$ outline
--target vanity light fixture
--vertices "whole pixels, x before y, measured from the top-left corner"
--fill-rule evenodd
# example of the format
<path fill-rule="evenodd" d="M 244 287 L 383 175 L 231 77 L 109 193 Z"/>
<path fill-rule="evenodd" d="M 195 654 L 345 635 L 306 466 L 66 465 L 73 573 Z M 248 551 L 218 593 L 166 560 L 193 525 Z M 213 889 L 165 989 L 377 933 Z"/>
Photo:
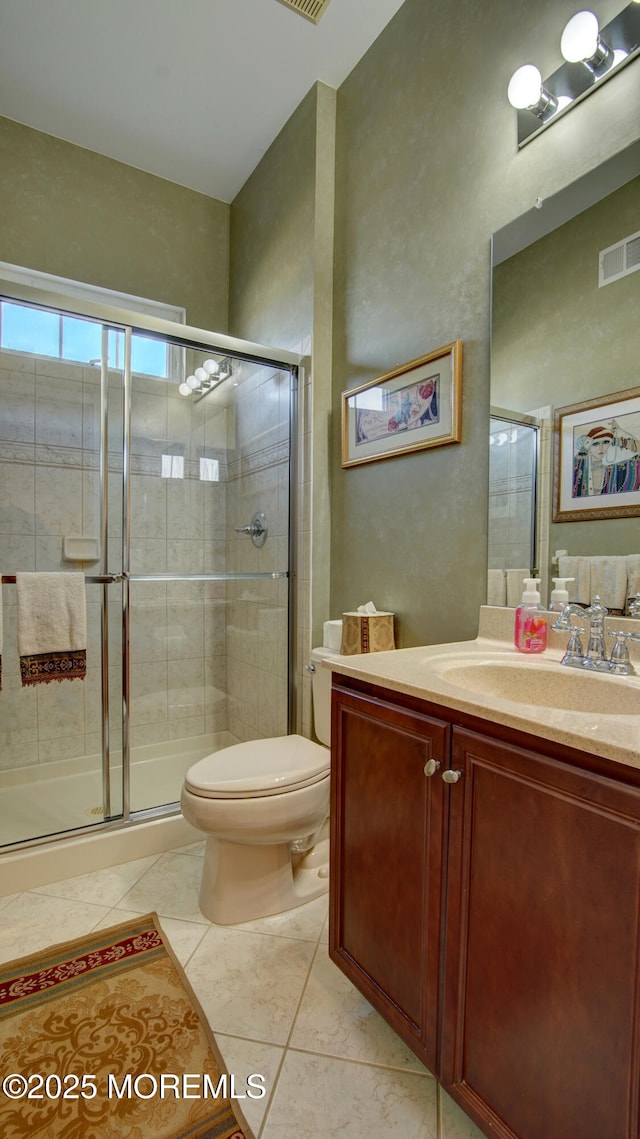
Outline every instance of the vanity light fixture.
<path fill-rule="evenodd" d="M 544 81 L 539 71 L 533 64 L 526 64 L 515 71 L 508 85 L 508 100 L 517 109 L 518 129 L 518 148 L 522 146 L 592 92 L 598 86 L 640 54 L 640 0 L 631 0 L 623 10 L 600 30 L 597 14 L 589 10 L 578 11 L 567 23 L 561 35 L 560 47 L 564 63 Z"/>
<path fill-rule="evenodd" d="M 193 397 L 201 398 L 233 374 L 232 362 L 227 356 L 218 360 L 211 358 L 204 361 L 202 365 L 196 368 L 192 374 L 187 377 L 186 381 L 181 382 L 178 387 L 179 394 L 185 397 Z"/>
<path fill-rule="evenodd" d="M 611 67 L 614 61 L 614 50 L 600 37 L 598 19 L 593 12 L 585 10 L 577 13 L 566 24 L 561 39 L 561 52 L 564 59 L 571 63 L 581 63 L 596 76 L 600 76 Z"/>
<path fill-rule="evenodd" d="M 558 107 L 558 100 L 548 91 L 543 87 L 541 74 L 538 68 L 530 64 L 525 64 L 516 70 L 512 76 L 508 88 L 508 100 L 515 109 L 528 109 L 543 122 L 554 114 Z"/>

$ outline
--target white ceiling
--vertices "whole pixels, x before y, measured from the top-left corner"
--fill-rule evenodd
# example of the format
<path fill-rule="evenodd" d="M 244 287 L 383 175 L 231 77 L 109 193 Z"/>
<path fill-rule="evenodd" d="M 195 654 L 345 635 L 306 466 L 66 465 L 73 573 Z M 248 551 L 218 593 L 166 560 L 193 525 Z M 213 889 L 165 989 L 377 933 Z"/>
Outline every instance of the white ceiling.
<path fill-rule="evenodd" d="M 332 0 L 317 26 L 277 0 L 0 0 L 0 114 L 32 127 L 228 202 L 233 199 L 304 95 L 317 79 L 337 88 L 401 6 L 404 0 Z"/>

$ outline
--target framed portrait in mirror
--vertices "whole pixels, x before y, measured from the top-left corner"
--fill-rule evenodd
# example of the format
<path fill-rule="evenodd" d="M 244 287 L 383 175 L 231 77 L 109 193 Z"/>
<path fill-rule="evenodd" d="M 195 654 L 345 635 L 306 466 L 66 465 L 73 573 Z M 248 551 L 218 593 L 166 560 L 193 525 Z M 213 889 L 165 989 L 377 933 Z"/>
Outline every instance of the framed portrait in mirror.
<path fill-rule="evenodd" d="M 554 522 L 579 521 L 640 515 L 640 386 L 556 409 L 554 413 Z"/>
<path fill-rule="evenodd" d="M 461 376 L 462 342 L 457 340 L 433 352 L 414 360 L 342 394 L 342 466 L 347 467 L 461 441 Z"/>

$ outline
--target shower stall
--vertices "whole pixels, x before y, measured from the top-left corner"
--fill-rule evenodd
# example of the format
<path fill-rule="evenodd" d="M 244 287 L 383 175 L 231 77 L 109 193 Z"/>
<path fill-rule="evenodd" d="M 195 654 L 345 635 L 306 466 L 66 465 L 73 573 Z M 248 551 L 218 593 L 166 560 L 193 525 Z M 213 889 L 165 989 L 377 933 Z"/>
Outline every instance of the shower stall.
<path fill-rule="evenodd" d="M 0 694 L 0 846 L 15 851 L 65 836 L 74 836 L 176 813 L 185 769 L 208 752 L 245 739 L 283 734 L 294 728 L 295 513 L 298 357 L 124 310 L 66 299 L 0 281 L 0 566 L 3 604 L 2 687 Z M 16 573 L 81 571 L 85 576 L 88 638 L 86 679 L 21 687 L 16 628 Z"/>

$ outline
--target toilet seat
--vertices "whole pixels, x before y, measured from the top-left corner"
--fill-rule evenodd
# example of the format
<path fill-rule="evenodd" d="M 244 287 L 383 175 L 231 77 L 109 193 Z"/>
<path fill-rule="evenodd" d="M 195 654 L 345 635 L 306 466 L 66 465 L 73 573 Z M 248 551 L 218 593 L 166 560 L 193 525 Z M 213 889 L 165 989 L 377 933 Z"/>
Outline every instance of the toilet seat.
<path fill-rule="evenodd" d="M 238 799 L 274 796 L 312 785 L 329 776 L 330 768 L 330 750 L 299 735 L 288 735 L 231 745 L 196 762 L 186 773 L 185 786 L 192 794 L 209 799 Z"/>

